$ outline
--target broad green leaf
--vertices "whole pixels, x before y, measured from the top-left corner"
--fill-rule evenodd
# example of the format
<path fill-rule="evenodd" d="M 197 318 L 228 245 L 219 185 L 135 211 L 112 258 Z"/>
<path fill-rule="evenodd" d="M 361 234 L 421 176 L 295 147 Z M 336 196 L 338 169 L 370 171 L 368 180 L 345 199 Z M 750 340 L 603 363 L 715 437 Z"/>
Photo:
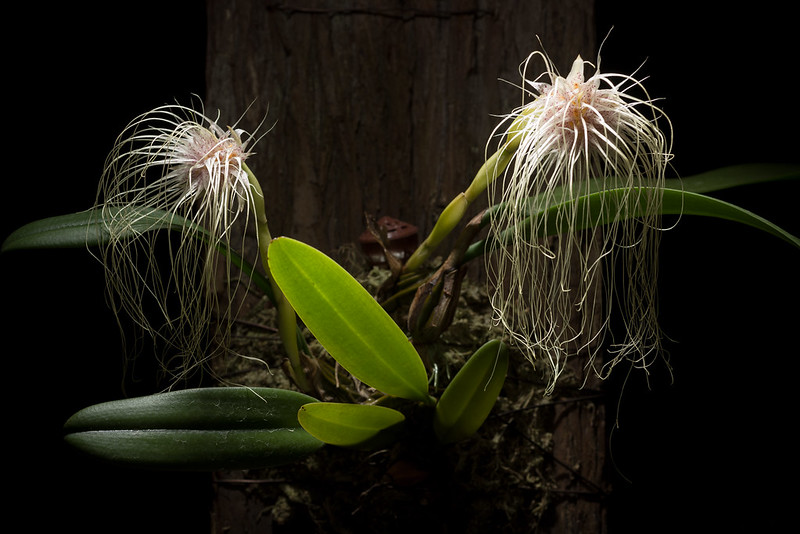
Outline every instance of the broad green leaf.
<path fill-rule="evenodd" d="M 107 242 L 109 235 L 106 228 L 108 223 L 104 218 L 117 216 L 123 210 L 138 212 L 139 216 L 126 230 L 131 236 L 158 229 L 182 229 L 185 220 L 178 216 L 173 216 L 164 211 L 131 207 L 110 209 L 104 216 L 100 210 L 90 210 L 37 220 L 20 227 L 7 237 L 2 246 L 2 252 L 19 249 L 54 248 L 76 248 L 99 245 Z"/>
<path fill-rule="evenodd" d="M 312 397 L 292 391 L 272 388 L 219 387 L 184 390 L 103 403 L 85 408 L 74 415 L 65 423 L 66 441 L 80 450 L 103 460 L 142 467 L 181 470 L 203 470 L 260 468 L 288 463 L 301 459 L 324 444 L 306 432 L 297 422 L 297 411 L 302 406 L 316 401 Z"/>
<path fill-rule="evenodd" d="M 767 220 L 733 204 L 697 193 L 670 189 L 664 189 L 663 193 L 661 213 L 665 215 L 694 215 L 721 218 L 737 222 L 754 227 L 782 239 L 800 248 L 800 240 Z M 626 199 L 646 198 L 648 188 L 621 188 L 602 191 L 576 199 L 579 212 L 587 208 L 589 214 L 576 229 L 606 224 L 615 218 L 633 218 L 643 214 L 644 204 L 625 204 Z M 547 210 L 548 221 L 552 222 L 545 231 L 545 235 L 552 235 L 564 231 L 564 227 L 558 227 L 555 223 L 556 217 L 552 216 L 560 208 L 552 207 Z M 641 190 L 645 195 L 637 195 Z"/>
<path fill-rule="evenodd" d="M 105 214 L 99 210 L 90 210 L 37 220 L 20 227 L 9 235 L 3 243 L 0 252 L 25 249 L 44 249 L 81 248 L 101 245 L 107 243 L 109 236 L 107 227 L 123 208 L 108 209 Z M 181 231 L 187 228 L 194 228 L 197 232 L 193 235 L 200 239 L 205 239 L 208 233 L 202 228 L 181 217 L 162 210 L 140 209 L 141 217 L 121 233 L 120 237 L 127 235 L 131 237 L 150 231 L 163 230 Z M 274 298 L 269 281 L 237 252 L 218 244 L 218 250 L 253 280 L 254 284 L 274 302 Z M 134 210 L 138 208 L 129 207 L 123 209 Z"/>
<path fill-rule="evenodd" d="M 725 167 L 683 178 L 666 179 L 664 189 L 696 193 L 707 193 L 747 185 L 754 185 L 793 179 L 800 179 L 800 166 L 783 164 L 749 164 Z M 590 180 L 585 191 L 580 191 L 577 197 L 567 198 L 567 193 L 564 188 L 558 187 L 553 190 L 551 198 L 562 198 L 563 201 L 548 207 L 540 197 L 531 197 L 527 207 L 527 211 L 535 214 L 552 207 L 567 203 L 582 196 L 614 190 L 624 190 L 625 186 L 613 177 Z M 484 215 L 480 224 L 484 225 L 488 223 L 494 211 L 503 207 L 502 203 L 489 208 Z"/>
<path fill-rule="evenodd" d="M 333 445 L 361 449 L 377 448 L 387 446 L 395 440 L 405 418 L 402 413 L 391 408 L 375 405 L 318 402 L 302 406 L 298 413 L 299 423 L 307 432 L 323 442 Z"/>
<path fill-rule="evenodd" d="M 733 204 L 697 193 L 685 192 L 682 199 L 679 191 L 669 190 L 669 194 L 665 196 L 663 214 L 677 214 L 705 216 L 729 220 L 750 226 L 768 233 L 785 241 L 790 244 L 800 248 L 800 239 L 764 218 Z"/>
<path fill-rule="evenodd" d="M 642 215 L 644 207 L 638 204 L 623 206 L 625 199 L 636 199 L 638 190 L 645 191 L 650 188 L 615 188 L 601 191 L 547 207 L 533 210 L 531 217 L 547 217 L 548 225 L 540 227 L 539 235 L 532 237 L 545 237 L 571 230 L 578 230 L 606 224 L 614 219 L 632 218 Z M 736 205 L 698 193 L 673 189 L 664 189 L 661 213 L 665 215 L 692 215 L 719 218 L 751 226 L 781 239 L 800 248 L 800 239 L 762 217 Z M 578 212 L 588 214 L 576 224 L 570 227 L 557 225 L 564 218 L 554 217 L 558 212 L 570 203 L 576 203 Z M 463 261 L 467 261 L 483 254 L 487 243 L 486 238 L 471 245 L 465 254 Z M 580 211 L 588 208 L 587 212 Z"/>
<path fill-rule="evenodd" d="M 394 321 L 364 288 L 348 273 L 331 259 L 312 247 L 296 240 L 284 237 L 273 240 L 268 251 L 269 268 L 276 282 L 299 317 L 331 356 L 351 374 L 366 384 L 387 394 L 430 404 L 430 398 L 427 392 L 427 375 L 420 357 L 407 337 Z"/>
<path fill-rule="evenodd" d="M 441 443 L 452 443 L 469 437 L 477 431 L 488 416 L 496 402 L 506 377 L 509 359 L 507 346 L 497 339 L 488 342 L 478 349 L 458 372 L 443 393 L 435 408 L 434 423 L 434 430 Z"/>
<path fill-rule="evenodd" d="M 729 166 L 701 173 L 680 179 L 676 178 L 666 180 L 666 187 L 670 189 L 682 190 L 697 193 L 706 193 L 740 186 L 760 184 L 790 179 L 800 179 L 800 166 L 784 164 L 745 164 L 741 165 Z"/>

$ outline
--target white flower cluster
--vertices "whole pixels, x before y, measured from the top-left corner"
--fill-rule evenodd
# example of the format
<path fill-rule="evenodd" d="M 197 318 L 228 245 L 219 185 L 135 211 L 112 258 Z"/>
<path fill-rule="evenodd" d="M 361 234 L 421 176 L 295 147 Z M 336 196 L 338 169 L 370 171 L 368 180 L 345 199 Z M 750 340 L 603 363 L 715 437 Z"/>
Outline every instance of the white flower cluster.
<path fill-rule="evenodd" d="M 249 221 L 254 198 L 258 193 L 251 185 L 244 162 L 250 154 L 247 146 L 253 137 L 242 138 L 245 132 L 232 128 L 224 129 L 201 112 L 179 105 L 158 107 L 136 118 L 122 132 L 107 160 L 98 193 L 97 206 L 106 220 L 109 240 L 100 251 L 113 308 L 130 316 L 149 334 L 165 342 L 168 348 L 179 352 L 179 375 L 207 354 L 209 329 L 213 321 L 227 320 L 230 309 L 219 309 L 215 289 L 220 246 L 229 247 L 234 223 L 242 214 Z M 183 231 L 179 240 L 171 241 L 165 236 L 160 237 L 168 262 L 155 262 L 157 232 L 130 233 L 130 229 L 143 214 L 154 210 L 174 226 L 180 225 Z"/>
<path fill-rule="evenodd" d="M 622 335 L 609 346 L 614 358 L 604 364 L 607 370 L 624 357 L 645 366 L 660 349 L 660 336 L 656 314 L 656 261 L 661 193 L 669 155 L 669 142 L 656 123 L 661 115 L 637 80 L 630 76 L 600 73 L 599 66 L 590 78 L 584 79 L 584 67 L 590 63 L 577 56 L 567 77 L 559 76 L 547 55 L 537 51 L 523 64 L 524 97 L 534 96 L 505 119 L 513 125 L 504 133 L 519 146 L 505 174 L 489 187 L 490 203 L 503 205 L 491 222 L 491 233 L 510 237 L 487 256 L 494 283 L 492 299 L 496 319 L 532 360 L 545 356 L 552 366 L 551 388 L 563 370 L 568 355 L 587 354 L 590 367 L 610 328 L 612 310 L 622 318 Z M 587 203 L 573 201 L 597 189 L 598 184 L 612 184 L 622 192 L 618 205 L 604 208 L 611 211 L 608 223 L 583 231 L 592 222 Z M 525 78 L 531 59 L 542 58 L 550 83 Z M 637 87 L 644 94 L 640 99 L 631 94 Z M 631 206 L 637 206 L 637 216 L 630 217 Z"/>

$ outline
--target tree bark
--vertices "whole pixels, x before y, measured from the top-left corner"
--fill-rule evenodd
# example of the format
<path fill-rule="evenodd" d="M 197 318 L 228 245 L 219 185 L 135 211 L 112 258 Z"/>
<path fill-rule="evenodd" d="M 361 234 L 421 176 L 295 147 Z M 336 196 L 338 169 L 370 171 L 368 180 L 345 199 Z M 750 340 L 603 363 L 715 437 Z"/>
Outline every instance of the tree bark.
<path fill-rule="evenodd" d="M 364 230 L 364 215 L 394 217 L 417 226 L 421 237 L 429 232 L 442 209 L 468 185 L 483 162 L 497 119 L 521 104 L 519 65 L 535 50 L 544 49 L 557 65 L 566 70 L 578 54 L 589 59 L 596 51 L 593 0 L 541 0 L 525 2 L 478 0 L 433 1 L 343 0 L 282 2 L 278 1 L 208 0 L 207 111 L 221 110 L 220 122 L 234 124 L 247 109 L 238 126 L 250 131 L 263 121 L 255 155 L 248 161 L 264 190 L 272 235 L 289 235 L 331 254 L 341 245 L 356 242 Z M 580 479 L 600 483 L 605 459 L 604 406 L 588 401 L 555 409 L 552 455 L 570 469 L 555 467 L 556 501 L 548 532 L 605 532 L 604 503 Z M 245 491 L 236 496 L 236 489 L 218 487 L 215 532 L 257 532 L 241 524 L 231 531 L 231 509 L 254 509 Z M 472 207 L 472 213 L 484 207 L 484 203 Z"/>
<path fill-rule="evenodd" d="M 273 235 L 289 235 L 328 252 L 357 239 L 364 229 L 364 213 L 377 216 L 387 215 L 415 224 L 425 236 L 448 201 L 465 189 L 484 160 L 484 151 L 500 114 L 508 113 L 521 102 L 518 67 L 532 51 L 540 48 L 537 35 L 557 65 L 567 68 L 578 53 L 591 57 L 596 46 L 591 0 L 510 2 L 470 0 L 451 1 L 335 0 L 312 2 L 209 0 L 207 108 L 222 111 L 222 121 L 234 122 L 247 109 L 242 125 L 251 130 L 264 119 L 262 131 L 269 129 L 249 164 L 263 184 Z"/>

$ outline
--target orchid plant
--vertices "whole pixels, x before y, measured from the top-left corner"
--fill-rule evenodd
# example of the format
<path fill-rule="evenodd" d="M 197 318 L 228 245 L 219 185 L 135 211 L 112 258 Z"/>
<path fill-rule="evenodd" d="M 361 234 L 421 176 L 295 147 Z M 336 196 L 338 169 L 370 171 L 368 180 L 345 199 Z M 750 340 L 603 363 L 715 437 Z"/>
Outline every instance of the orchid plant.
<path fill-rule="evenodd" d="M 633 76 L 607 74 L 578 56 L 566 77 L 560 76 L 547 56 L 537 51 L 523 65 L 523 104 L 503 119 L 491 139 L 499 142 L 466 189 L 452 200 L 416 251 L 403 262 L 386 252 L 392 272 L 378 299 L 326 254 L 290 237 L 273 238 L 268 225 L 268 205 L 279 200 L 266 196 L 247 162 L 257 138 L 234 125 L 225 129 L 201 110 L 177 105 L 160 107 L 137 118 L 123 131 L 107 161 L 94 206 L 87 211 L 31 222 L 6 238 L 2 252 L 39 247 L 88 247 L 104 266 L 113 313 L 128 318 L 166 346 L 180 364 L 170 369 L 179 376 L 204 365 L 218 343 L 224 345 L 238 311 L 233 299 L 221 303 L 215 287 L 218 265 L 244 272 L 248 286 L 264 292 L 273 306 L 293 388 L 225 386 L 170 391 L 86 407 L 65 422 L 67 442 L 105 460 L 142 466 L 175 469 L 259 468 L 298 461 L 324 446 L 375 449 L 406 439 L 431 439 L 443 445 L 470 438 L 488 417 L 504 384 L 512 346 L 533 362 L 544 361 L 550 367 L 548 392 L 556 385 L 567 358 L 588 354 L 587 369 L 597 349 L 608 350 L 615 356 L 594 372 L 604 378 L 620 360 L 646 367 L 661 352 L 655 293 L 658 242 L 664 214 L 717 217 L 753 226 L 800 248 L 800 239 L 753 213 L 705 194 L 717 189 L 800 176 L 798 166 L 744 166 L 721 169 L 693 177 L 667 179 L 671 135 L 659 128 L 668 121 Z M 504 334 L 481 345 L 442 389 L 432 387 L 432 368 L 423 349 L 447 331 L 455 311 L 465 266 L 480 257 L 486 263 L 494 319 Z M 166 231 L 179 236 L 168 248 L 167 269 L 156 263 L 153 249 Z M 459 237 L 440 265 L 431 262 L 443 239 L 460 227 Z M 248 229 L 256 235 L 259 256 L 253 264 L 244 257 L 244 237 Z M 612 309 L 622 318 L 623 338 L 610 340 Z M 535 59 L 543 59 L 546 81 L 526 75 Z M 342 369 L 365 388 L 356 393 L 337 378 Z M 465 223 L 468 207 L 481 199 L 489 206 Z M 405 322 L 398 322 L 387 310 L 408 304 Z M 386 245 L 381 228 L 373 228 L 377 242 Z M 618 286 L 610 274 L 625 270 Z M 587 66 L 596 69 L 591 77 L 583 75 Z M 144 301 L 156 301 L 155 313 Z"/>

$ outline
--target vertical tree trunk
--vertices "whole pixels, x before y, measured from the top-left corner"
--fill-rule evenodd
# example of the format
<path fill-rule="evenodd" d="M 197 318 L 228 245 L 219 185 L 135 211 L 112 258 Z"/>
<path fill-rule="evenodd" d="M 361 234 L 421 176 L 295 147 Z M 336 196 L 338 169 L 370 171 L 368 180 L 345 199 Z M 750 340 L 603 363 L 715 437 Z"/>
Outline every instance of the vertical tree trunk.
<path fill-rule="evenodd" d="M 387 215 L 415 224 L 424 237 L 445 205 L 466 187 L 484 160 L 486 145 L 500 116 L 521 104 L 518 67 L 530 53 L 543 47 L 557 65 L 566 70 L 577 54 L 591 58 L 596 48 L 592 0 L 505 2 L 498 0 L 410 1 L 366 0 L 288 1 L 208 0 L 207 111 L 221 110 L 221 122 L 233 123 L 248 109 L 239 126 L 251 131 L 263 120 L 262 132 L 267 132 L 255 148 L 257 154 L 248 162 L 263 185 L 272 235 L 290 235 L 329 253 L 356 240 L 364 230 L 364 213 L 377 217 Z M 604 410 L 602 404 L 581 403 L 557 409 L 552 453 L 571 469 L 556 471 L 555 518 L 547 532 L 605 532 L 603 504 L 582 498 L 574 474 L 596 482 L 601 477 L 605 444 Z M 245 525 L 231 526 L 237 510 L 255 510 L 268 504 L 254 502 L 249 492 L 218 484 L 217 532 L 257 532 Z"/>
<path fill-rule="evenodd" d="M 553 455 L 560 462 L 554 469 L 554 478 L 560 495 L 554 506 L 555 520 L 552 532 L 565 533 L 603 533 L 607 531 L 607 508 L 605 500 L 610 489 L 606 476 L 606 415 L 604 397 L 599 379 L 591 376 L 580 391 L 576 391 L 574 398 L 557 405 L 554 411 L 553 436 Z M 582 366 L 583 362 L 580 358 L 574 358 L 567 365 L 569 373 L 579 377 L 586 373 Z"/>
<path fill-rule="evenodd" d="M 423 234 L 429 231 L 440 211 L 455 195 L 464 190 L 483 161 L 485 147 L 500 114 L 507 113 L 520 104 L 518 65 L 538 47 L 537 35 L 557 64 L 567 69 L 578 52 L 590 57 L 595 47 L 592 4 L 590 0 L 510 2 L 470 0 L 451 1 L 337 0 L 310 2 L 209 0 L 207 107 L 221 110 L 223 120 L 233 122 L 249 107 L 243 126 L 252 128 L 264 118 L 263 131 L 271 130 L 259 143 L 250 165 L 263 183 L 273 235 L 290 235 L 328 252 L 359 237 L 364 228 L 363 213 L 392 216 L 415 224 Z"/>

